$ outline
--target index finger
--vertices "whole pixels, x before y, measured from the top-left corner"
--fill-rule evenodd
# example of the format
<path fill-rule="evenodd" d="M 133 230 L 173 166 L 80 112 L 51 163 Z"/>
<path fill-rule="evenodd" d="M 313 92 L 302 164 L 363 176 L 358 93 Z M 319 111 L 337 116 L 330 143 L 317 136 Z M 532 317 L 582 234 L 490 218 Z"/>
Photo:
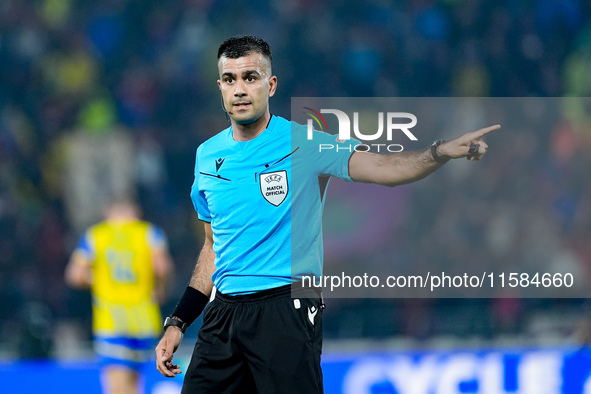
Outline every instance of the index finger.
<path fill-rule="evenodd" d="M 491 126 L 475 131 L 473 134 L 474 138 L 478 139 L 501 128 L 501 125 L 497 125 L 499 124 Z"/>

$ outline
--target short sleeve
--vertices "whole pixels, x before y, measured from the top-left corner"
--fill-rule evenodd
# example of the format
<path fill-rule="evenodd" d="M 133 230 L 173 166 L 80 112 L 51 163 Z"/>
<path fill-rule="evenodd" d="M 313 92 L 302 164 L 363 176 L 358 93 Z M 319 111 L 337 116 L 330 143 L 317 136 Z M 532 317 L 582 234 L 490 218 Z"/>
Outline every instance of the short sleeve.
<path fill-rule="evenodd" d="M 191 197 L 195 210 L 198 214 L 198 218 L 203 221 L 207 222 L 211 222 L 211 216 L 205 195 L 204 190 L 200 186 L 200 180 L 201 176 L 199 170 L 199 148 L 197 151 L 195 163 L 194 180 L 191 190 Z"/>
<path fill-rule="evenodd" d="M 74 254 L 78 256 L 82 259 L 90 262 L 94 260 L 96 255 L 95 251 L 94 244 L 91 237 L 90 230 L 87 230 L 80 239 L 74 250 Z"/>
<path fill-rule="evenodd" d="M 159 227 L 155 225 L 150 224 L 147 235 L 148 239 L 148 244 L 152 250 L 159 250 L 166 249 L 168 244 L 166 236 L 163 230 Z"/>
<path fill-rule="evenodd" d="M 305 147 L 306 159 L 313 168 L 313 172 L 320 176 L 333 176 L 349 182 L 353 182 L 349 174 L 349 160 L 351 156 L 355 151 L 355 147 L 361 143 L 359 141 L 352 139 L 344 141 L 338 140 L 338 135 L 332 135 L 328 133 L 313 130 L 313 139 L 302 138 L 300 132 L 299 143 Z"/>

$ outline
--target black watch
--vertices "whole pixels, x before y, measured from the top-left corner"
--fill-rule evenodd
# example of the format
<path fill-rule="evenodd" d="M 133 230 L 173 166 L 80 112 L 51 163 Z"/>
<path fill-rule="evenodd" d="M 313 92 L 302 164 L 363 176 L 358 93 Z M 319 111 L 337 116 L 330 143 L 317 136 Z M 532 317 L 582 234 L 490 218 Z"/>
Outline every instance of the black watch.
<path fill-rule="evenodd" d="M 169 326 L 174 326 L 179 328 L 183 334 L 185 333 L 187 328 L 188 328 L 188 324 L 177 319 L 175 319 L 171 317 L 166 317 L 163 328 L 165 332 Z"/>
<path fill-rule="evenodd" d="M 444 159 L 440 157 L 437 153 L 437 147 L 442 144 L 446 142 L 446 140 L 435 140 L 431 145 L 431 153 L 435 161 L 442 164 L 447 162 L 450 160 L 448 159 Z"/>

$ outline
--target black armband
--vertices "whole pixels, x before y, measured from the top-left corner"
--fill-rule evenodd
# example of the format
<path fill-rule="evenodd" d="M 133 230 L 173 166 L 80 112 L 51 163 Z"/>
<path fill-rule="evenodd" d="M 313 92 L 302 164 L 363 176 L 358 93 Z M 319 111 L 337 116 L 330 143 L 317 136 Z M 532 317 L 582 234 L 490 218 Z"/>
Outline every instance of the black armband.
<path fill-rule="evenodd" d="M 194 321 L 202 312 L 209 301 L 209 297 L 188 285 L 184 293 L 171 316 L 177 317 L 188 325 L 191 325 Z"/>

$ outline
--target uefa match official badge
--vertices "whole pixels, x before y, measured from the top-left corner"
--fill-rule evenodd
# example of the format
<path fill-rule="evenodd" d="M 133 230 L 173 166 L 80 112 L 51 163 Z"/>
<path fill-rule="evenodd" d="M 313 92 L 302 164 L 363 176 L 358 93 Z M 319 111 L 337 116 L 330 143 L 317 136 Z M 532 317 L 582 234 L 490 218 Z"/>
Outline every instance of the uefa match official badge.
<path fill-rule="evenodd" d="M 260 174 L 259 182 L 262 195 L 268 202 L 275 206 L 279 206 L 284 201 L 288 193 L 287 170 L 280 171 Z"/>

